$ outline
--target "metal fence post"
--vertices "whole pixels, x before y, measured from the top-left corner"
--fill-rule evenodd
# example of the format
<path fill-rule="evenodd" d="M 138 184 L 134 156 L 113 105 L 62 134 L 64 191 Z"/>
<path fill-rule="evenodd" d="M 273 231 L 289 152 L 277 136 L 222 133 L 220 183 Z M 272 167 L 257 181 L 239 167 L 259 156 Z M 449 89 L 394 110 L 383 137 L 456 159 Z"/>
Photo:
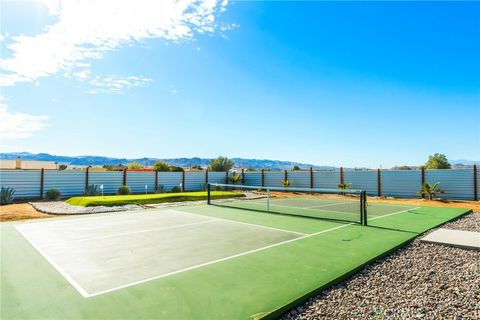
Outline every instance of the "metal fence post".
<path fill-rule="evenodd" d="M 185 170 L 183 170 L 182 173 L 182 192 L 185 192 L 186 188 L 185 183 Z"/>
<path fill-rule="evenodd" d="M 478 182 L 477 165 L 473 165 L 473 172 L 474 192 L 474 200 L 477 201 L 478 199 Z"/>
<path fill-rule="evenodd" d="M 154 179 L 155 188 L 154 186 L 155 192 L 158 192 L 158 171 L 156 170 L 154 171 L 155 175 L 155 181 Z"/>
<path fill-rule="evenodd" d="M 89 167 L 86 168 L 85 177 L 85 192 L 88 188 L 89 184 Z"/>
<path fill-rule="evenodd" d="M 288 179 L 288 172 L 286 169 L 284 172 L 284 181 L 287 181 Z"/>
<path fill-rule="evenodd" d="M 40 199 L 43 199 L 44 189 L 44 168 L 42 168 L 40 172 Z"/>
<path fill-rule="evenodd" d="M 340 184 L 344 184 L 344 171 L 343 167 L 340 167 Z"/>
<path fill-rule="evenodd" d="M 208 184 L 209 183 L 209 179 L 208 178 L 209 172 L 208 167 L 205 172 L 205 183 Z"/>
<path fill-rule="evenodd" d="M 245 183 L 245 173 L 243 167 L 241 171 L 241 175 L 242 185 L 246 184 Z"/>
<path fill-rule="evenodd" d="M 313 171 L 313 167 L 310 167 L 310 188 L 313 189 L 314 187 L 314 180 Z"/>
<path fill-rule="evenodd" d="M 379 169 L 377 169 L 377 195 L 380 197 L 382 195 L 381 180 L 381 170 Z"/>
<path fill-rule="evenodd" d="M 423 166 L 421 169 L 421 189 L 419 190 L 423 190 L 423 187 L 425 183 L 425 169 Z M 422 192 L 422 198 L 425 198 L 425 196 Z"/>
<path fill-rule="evenodd" d="M 264 169 L 261 169 L 261 186 L 264 187 L 265 185 L 265 180 Z"/>
<path fill-rule="evenodd" d="M 123 179 L 122 183 L 124 187 L 125 186 L 127 185 L 127 169 L 124 169 L 123 172 Z"/>

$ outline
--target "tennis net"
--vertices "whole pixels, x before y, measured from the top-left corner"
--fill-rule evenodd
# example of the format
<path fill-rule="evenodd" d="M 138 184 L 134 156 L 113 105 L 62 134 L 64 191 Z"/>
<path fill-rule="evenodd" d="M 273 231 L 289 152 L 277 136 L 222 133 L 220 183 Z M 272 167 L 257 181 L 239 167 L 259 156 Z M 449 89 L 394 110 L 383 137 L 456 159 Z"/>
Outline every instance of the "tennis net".
<path fill-rule="evenodd" d="M 360 223 L 358 224 L 367 225 L 367 210 L 366 192 L 362 190 L 349 190 L 306 188 L 298 188 L 266 187 L 212 183 L 207 185 L 208 197 L 207 204 L 217 206 L 264 212 L 311 218 L 324 219 Z M 210 191 L 227 191 L 242 194 L 233 198 L 213 199 L 210 195 Z"/>

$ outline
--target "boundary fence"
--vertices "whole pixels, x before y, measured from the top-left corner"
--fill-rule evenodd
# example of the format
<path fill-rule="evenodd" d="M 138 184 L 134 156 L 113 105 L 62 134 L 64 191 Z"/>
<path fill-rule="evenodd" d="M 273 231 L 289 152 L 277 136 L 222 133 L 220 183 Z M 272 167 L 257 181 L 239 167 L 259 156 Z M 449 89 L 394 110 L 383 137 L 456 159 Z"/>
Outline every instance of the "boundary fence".
<path fill-rule="evenodd" d="M 180 186 L 183 191 L 195 191 L 202 190 L 207 183 L 227 183 L 234 174 L 240 174 L 240 183 L 247 185 L 260 186 L 283 187 L 283 180 L 290 180 L 290 187 L 307 188 L 338 188 L 338 183 L 351 183 L 351 188 L 365 190 L 369 196 L 386 196 L 402 198 L 412 198 L 421 197 L 417 192 L 421 190 L 423 183 L 434 183 L 439 182 L 439 187 L 446 192 L 439 196 L 446 199 L 479 200 L 478 182 L 480 175 L 476 165 L 471 169 L 413 170 L 345 170 L 341 168 L 337 171 L 315 171 L 311 169 L 303 171 L 272 171 L 262 170 L 258 171 L 216 172 L 203 171 L 191 172 L 158 172 L 118 171 L 86 171 L 22 170 L 0 170 L 0 186 L 15 189 L 15 198 L 41 198 L 47 190 L 54 188 L 59 189 L 63 197 L 82 195 L 87 186 L 93 184 L 104 186 L 104 194 L 114 194 L 120 186 L 125 185 L 129 186 L 133 193 L 151 193 L 156 192 L 161 188 L 169 192 L 174 186 Z"/>

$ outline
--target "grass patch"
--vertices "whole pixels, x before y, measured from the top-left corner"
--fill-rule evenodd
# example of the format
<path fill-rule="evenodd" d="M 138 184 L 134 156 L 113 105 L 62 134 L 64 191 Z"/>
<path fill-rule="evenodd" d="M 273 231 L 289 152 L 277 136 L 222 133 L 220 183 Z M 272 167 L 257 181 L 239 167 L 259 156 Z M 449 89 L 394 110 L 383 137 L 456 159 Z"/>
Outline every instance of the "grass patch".
<path fill-rule="evenodd" d="M 202 191 L 200 192 L 189 192 L 173 193 L 151 194 L 125 195 L 99 196 L 83 196 L 73 197 L 67 200 L 66 202 L 72 205 L 83 206 L 114 206 L 132 204 L 153 204 L 171 202 L 194 201 L 203 200 L 207 199 L 207 191 Z M 241 197 L 245 195 L 239 193 L 219 191 L 212 191 L 211 194 L 212 199 L 217 199 L 237 197 Z"/>

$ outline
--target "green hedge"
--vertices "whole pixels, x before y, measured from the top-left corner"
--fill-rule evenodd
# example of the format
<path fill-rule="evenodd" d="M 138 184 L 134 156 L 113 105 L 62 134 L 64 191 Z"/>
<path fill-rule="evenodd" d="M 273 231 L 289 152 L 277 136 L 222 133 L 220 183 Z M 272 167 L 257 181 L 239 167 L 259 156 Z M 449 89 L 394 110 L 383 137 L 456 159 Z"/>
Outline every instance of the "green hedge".
<path fill-rule="evenodd" d="M 83 206 L 112 206 L 132 204 L 153 204 L 169 202 L 195 201 L 207 199 L 207 192 L 203 191 L 198 192 L 168 193 L 159 194 L 127 195 L 99 196 L 83 196 L 73 197 L 67 200 L 66 202 L 72 205 Z M 239 197 L 245 196 L 243 194 L 239 193 L 219 191 L 212 191 L 211 193 L 212 199 Z"/>

